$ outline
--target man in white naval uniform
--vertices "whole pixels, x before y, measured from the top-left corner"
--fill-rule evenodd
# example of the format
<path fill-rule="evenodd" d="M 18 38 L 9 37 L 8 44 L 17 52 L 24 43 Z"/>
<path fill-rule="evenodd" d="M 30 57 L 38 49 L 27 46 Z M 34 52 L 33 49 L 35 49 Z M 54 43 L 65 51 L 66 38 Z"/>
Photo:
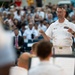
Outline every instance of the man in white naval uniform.
<path fill-rule="evenodd" d="M 62 6 L 58 6 L 57 8 L 57 12 L 58 20 L 50 25 L 50 26 L 45 33 L 41 30 L 40 29 L 40 33 L 41 33 L 45 40 L 50 40 L 51 39 L 53 43 L 54 53 L 57 54 L 72 54 L 72 47 L 71 49 L 72 43 L 72 33 L 74 33 L 75 31 L 75 24 L 74 24 L 70 22 L 65 18 L 66 12 L 66 11 Z"/>

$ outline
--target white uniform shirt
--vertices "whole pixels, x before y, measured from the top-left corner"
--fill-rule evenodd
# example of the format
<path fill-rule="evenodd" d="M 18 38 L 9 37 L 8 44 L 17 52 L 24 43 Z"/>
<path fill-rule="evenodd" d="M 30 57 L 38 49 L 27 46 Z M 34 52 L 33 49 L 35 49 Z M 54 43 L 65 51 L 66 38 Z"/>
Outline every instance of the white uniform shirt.
<path fill-rule="evenodd" d="M 8 75 L 28 75 L 28 71 L 24 68 L 16 66 L 14 68 L 13 66 L 10 70 L 10 74 Z"/>
<path fill-rule="evenodd" d="M 44 61 L 42 62 L 38 65 L 35 67 L 30 69 L 28 75 L 64 75 L 64 70 L 59 66 L 53 65 L 48 62 L 48 61 Z"/>
<path fill-rule="evenodd" d="M 63 23 L 59 23 L 58 20 L 50 25 L 51 26 L 47 29 L 46 34 L 47 35 L 53 40 L 53 45 L 56 46 L 72 46 L 72 34 L 69 32 L 67 31 L 69 30 L 63 27 L 68 27 L 72 29 L 74 32 L 75 30 L 75 24 L 74 24 L 70 22 L 66 19 L 65 20 Z"/>

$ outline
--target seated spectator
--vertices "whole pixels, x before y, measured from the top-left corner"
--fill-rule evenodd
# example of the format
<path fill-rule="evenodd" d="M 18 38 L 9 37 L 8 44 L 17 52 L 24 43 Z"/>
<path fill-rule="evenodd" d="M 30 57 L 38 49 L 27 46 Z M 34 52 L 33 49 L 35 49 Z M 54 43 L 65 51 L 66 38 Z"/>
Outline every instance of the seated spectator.
<path fill-rule="evenodd" d="M 30 54 L 28 53 L 23 53 L 23 55 L 22 53 L 18 59 L 17 66 L 12 67 L 10 70 L 10 75 L 28 75 L 28 68 L 29 66 L 28 67 L 29 63 Z"/>
<path fill-rule="evenodd" d="M 22 26 L 20 30 L 23 37 L 23 35 L 26 29 L 25 24 L 22 24 Z"/>
<path fill-rule="evenodd" d="M 75 7 L 73 7 L 73 11 L 69 14 L 70 18 L 74 15 L 75 15 Z"/>
<path fill-rule="evenodd" d="M 19 33 L 18 28 L 15 28 L 14 31 L 15 36 L 13 37 L 13 41 L 14 47 L 16 50 L 18 58 L 19 57 L 22 51 L 23 53 L 24 51 L 24 45 L 23 47 L 24 43 L 24 40 L 22 36 L 19 36 Z"/>
<path fill-rule="evenodd" d="M 48 18 L 48 14 L 52 13 L 51 12 L 51 9 L 50 9 L 46 7 L 45 12 L 45 18 Z"/>
<path fill-rule="evenodd" d="M 36 22 L 34 25 L 34 28 L 37 35 L 38 36 L 34 38 L 37 39 L 38 39 L 38 38 L 40 35 L 38 25 L 40 23 Z"/>
<path fill-rule="evenodd" d="M 35 14 L 34 19 L 35 22 L 39 22 L 39 15 L 37 14 Z"/>
<path fill-rule="evenodd" d="M 18 9 L 16 14 L 14 15 L 14 19 L 17 19 L 19 22 L 21 20 L 21 16 L 20 12 L 22 12 Z"/>
<path fill-rule="evenodd" d="M 11 27 L 12 32 L 12 36 L 15 36 L 15 33 L 13 32 L 16 27 L 17 29 L 16 25 L 12 25 L 12 29 Z M 22 36 L 20 29 L 19 31 L 19 36 Z"/>
<path fill-rule="evenodd" d="M 37 35 L 33 26 L 33 23 L 31 22 L 30 21 L 28 29 L 26 29 L 23 35 L 24 37 L 24 42 L 28 42 L 28 40 L 32 40 L 36 37 L 38 36 L 38 33 Z"/>
<path fill-rule="evenodd" d="M 47 28 L 43 23 L 43 20 L 41 20 L 39 26 L 38 25 L 39 30 L 43 30 L 45 32 Z"/>
<path fill-rule="evenodd" d="M 50 42 L 46 41 L 40 41 L 37 47 L 37 56 L 39 57 L 40 61 L 40 62 L 37 66 L 30 69 L 29 71 L 29 75 L 65 75 L 63 73 L 63 69 L 61 67 L 54 65 L 50 64 L 49 61 L 51 57 L 52 53 L 52 44 Z"/>
<path fill-rule="evenodd" d="M 53 16 L 50 12 L 50 14 L 48 14 L 48 16 L 46 20 L 50 23 L 54 22 L 53 21 Z"/>

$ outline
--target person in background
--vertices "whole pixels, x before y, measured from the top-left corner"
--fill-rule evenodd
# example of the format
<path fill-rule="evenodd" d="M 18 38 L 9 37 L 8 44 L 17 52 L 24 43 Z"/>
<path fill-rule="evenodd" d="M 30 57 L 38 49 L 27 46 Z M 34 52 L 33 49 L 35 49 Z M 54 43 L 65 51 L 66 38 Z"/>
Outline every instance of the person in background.
<path fill-rule="evenodd" d="M 44 40 L 40 41 L 37 47 L 37 55 L 40 60 L 40 62 L 36 67 L 30 68 L 28 75 L 64 75 L 63 70 L 59 65 L 59 67 L 56 65 L 54 65 L 50 64 L 50 59 L 52 55 L 52 43 L 51 43 L 48 41 L 42 41 Z"/>
<path fill-rule="evenodd" d="M 15 28 L 14 30 L 15 36 L 13 38 L 13 42 L 14 48 L 15 48 L 17 53 L 17 57 L 19 57 L 22 52 L 24 52 L 24 40 L 22 36 L 19 36 L 19 33 L 18 28 Z"/>
<path fill-rule="evenodd" d="M 15 2 L 14 2 L 17 7 L 20 7 L 22 3 L 22 0 L 15 0 Z"/>
<path fill-rule="evenodd" d="M 23 35 L 24 39 L 24 42 L 28 42 L 30 39 L 32 41 L 33 40 L 39 35 L 37 34 L 36 33 L 36 32 L 33 26 L 35 25 L 31 22 L 30 21 L 28 28 L 29 29 L 26 29 Z"/>
<path fill-rule="evenodd" d="M 72 38 L 73 34 L 75 31 L 75 24 L 74 24 L 70 22 L 65 18 L 66 12 L 66 11 L 63 6 L 58 6 L 57 8 L 57 12 L 58 20 L 50 25 L 48 29 L 47 29 L 45 33 L 41 30 L 40 31 L 40 32 L 44 38 L 44 39 L 49 41 L 52 40 L 53 44 L 54 54 L 72 54 L 72 47 L 71 49 L 72 43 Z"/>
<path fill-rule="evenodd" d="M 10 75 L 28 75 L 29 62 L 30 54 L 26 52 L 24 53 L 22 53 L 18 59 L 17 66 L 11 67 L 10 71 Z"/>
<path fill-rule="evenodd" d="M 27 0 L 27 2 L 28 6 L 32 6 L 34 4 L 34 0 Z"/>

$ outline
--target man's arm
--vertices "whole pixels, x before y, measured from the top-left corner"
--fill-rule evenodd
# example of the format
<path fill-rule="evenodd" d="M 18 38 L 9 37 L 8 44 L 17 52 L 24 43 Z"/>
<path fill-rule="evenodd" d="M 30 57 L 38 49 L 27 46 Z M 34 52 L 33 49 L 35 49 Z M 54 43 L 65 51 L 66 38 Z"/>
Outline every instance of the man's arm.
<path fill-rule="evenodd" d="M 42 30 L 39 31 L 46 41 L 50 41 L 50 37 L 46 35 L 44 31 Z"/>

